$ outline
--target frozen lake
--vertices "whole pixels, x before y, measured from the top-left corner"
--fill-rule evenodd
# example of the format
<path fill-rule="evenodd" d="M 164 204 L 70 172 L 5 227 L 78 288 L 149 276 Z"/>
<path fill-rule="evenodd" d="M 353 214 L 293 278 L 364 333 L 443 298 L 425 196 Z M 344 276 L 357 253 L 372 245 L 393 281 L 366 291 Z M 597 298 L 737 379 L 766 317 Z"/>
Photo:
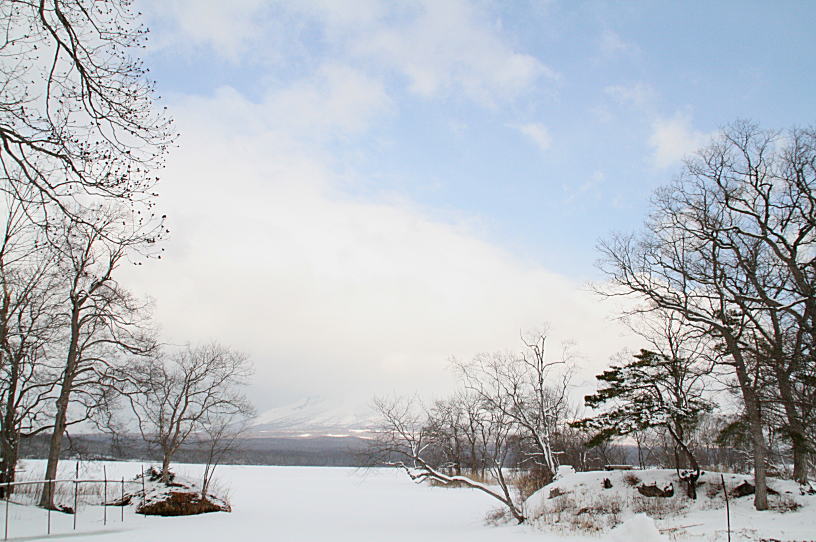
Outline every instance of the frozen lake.
<path fill-rule="evenodd" d="M 484 522 L 485 515 L 497 506 L 491 498 L 475 490 L 438 488 L 415 485 L 402 472 L 389 469 L 360 470 L 348 468 L 245 466 L 222 466 L 217 472 L 218 485 L 228 490 L 234 512 L 170 518 L 137 516 L 126 508 L 125 522 L 121 522 L 118 508 L 108 507 L 108 525 L 103 527 L 101 507 L 87 506 L 79 508 L 77 532 L 72 530 L 72 516 L 52 513 L 52 537 L 46 538 L 46 511 L 11 505 L 9 540 L 55 539 L 72 536 L 95 541 L 192 540 L 199 542 L 234 540 L 323 541 L 463 541 L 467 542 L 553 539 L 540 532 L 521 526 L 488 527 Z M 131 478 L 141 471 L 141 463 L 106 463 L 109 478 Z M 173 468 L 181 475 L 198 478 L 202 467 L 194 465 L 177 465 Z M 84 465 L 82 477 L 102 478 L 101 463 Z M 28 461 L 27 465 L 32 474 L 42 470 L 40 462 Z"/>

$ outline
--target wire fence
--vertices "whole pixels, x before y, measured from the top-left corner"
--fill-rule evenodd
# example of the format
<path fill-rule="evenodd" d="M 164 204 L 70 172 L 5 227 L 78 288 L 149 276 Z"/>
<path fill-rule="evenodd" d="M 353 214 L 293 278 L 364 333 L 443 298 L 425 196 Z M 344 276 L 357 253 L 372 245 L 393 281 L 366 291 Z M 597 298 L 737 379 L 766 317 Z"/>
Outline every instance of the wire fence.
<path fill-rule="evenodd" d="M 102 523 L 106 526 L 108 522 L 108 508 L 112 506 L 119 508 L 119 522 L 125 522 L 125 507 L 131 502 L 131 498 L 126 499 L 125 485 L 134 485 L 141 486 L 141 491 L 135 494 L 141 496 L 143 503 L 146 494 L 144 472 L 143 466 L 140 479 L 127 480 L 123 477 L 119 479 L 109 479 L 105 467 L 102 479 L 90 478 L 79 479 L 79 463 L 77 463 L 75 478 L 30 480 L 0 483 L 0 488 L 4 488 L 4 532 L 3 540 L 8 540 L 11 520 L 9 512 L 11 504 L 36 507 L 43 492 L 50 485 L 53 507 L 46 507 L 46 535 L 52 535 L 52 511 L 73 514 L 73 530 L 77 530 L 77 523 L 80 505 L 102 506 Z M 71 502 L 73 506 L 56 504 L 67 500 Z M 134 493 L 128 493 L 129 498 Z"/>

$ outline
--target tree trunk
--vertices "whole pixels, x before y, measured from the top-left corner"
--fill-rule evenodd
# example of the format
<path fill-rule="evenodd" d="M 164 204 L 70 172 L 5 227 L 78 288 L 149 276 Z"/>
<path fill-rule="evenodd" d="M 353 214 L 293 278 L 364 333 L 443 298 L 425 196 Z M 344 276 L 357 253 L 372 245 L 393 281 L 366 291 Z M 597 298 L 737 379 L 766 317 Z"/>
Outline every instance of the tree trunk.
<path fill-rule="evenodd" d="M 71 335 L 65 370 L 59 396 L 56 405 L 56 413 L 53 432 L 51 436 L 45 476 L 45 480 L 52 480 L 56 479 L 63 435 L 67 426 L 67 412 L 74 379 L 76 372 L 79 356 L 79 313 L 81 306 L 77 299 L 72 299 L 71 328 Z M 54 509 L 54 484 L 45 482 L 39 505 L 44 508 Z"/>
<path fill-rule="evenodd" d="M 15 482 L 16 466 L 18 458 L 19 444 L 19 436 L 15 434 L 12 429 L 12 435 L 8 434 L 7 427 L 2 427 L 2 436 L 0 436 L 0 450 L 2 450 L 2 459 L 0 459 L 0 484 L 9 484 Z M 0 485 L 0 498 L 8 498 L 14 491 L 14 486 L 10 486 Z"/>
<path fill-rule="evenodd" d="M 667 426 L 669 433 L 675 441 L 675 448 L 674 446 L 676 464 L 679 465 L 678 449 L 682 451 L 688 462 L 690 472 L 685 476 L 680 476 L 679 466 L 677 472 L 678 478 L 686 483 L 686 490 L 687 496 L 693 500 L 697 498 L 696 486 L 701 474 L 701 469 L 698 461 L 686 442 L 684 432 L 681 425 L 675 422 L 675 427 Z"/>
<path fill-rule="evenodd" d="M 751 434 L 753 449 L 755 493 L 754 504 L 756 510 L 768 510 L 766 470 L 766 464 L 767 452 L 763 432 L 763 425 L 757 416 L 749 414 Z"/>
<path fill-rule="evenodd" d="M 806 443 L 802 442 L 801 444 L 794 444 L 793 451 L 793 479 L 802 484 L 807 484 L 809 476 L 808 463 L 809 454 L 807 448 Z"/>
<path fill-rule="evenodd" d="M 16 359 L 10 357 L 11 367 L 9 378 L 9 387 L 5 399 L 5 410 L 0 431 L 0 451 L 2 455 L 0 462 L 0 483 L 6 484 L 14 482 L 18 455 L 19 435 L 15 421 L 17 417 L 16 406 L 16 400 L 19 370 L 19 366 Z M 7 498 L 14 492 L 13 486 L 0 486 L 0 497 Z"/>
<path fill-rule="evenodd" d="M 756 511 L 768 510 L 766 470 L 767 449 L 764 437 L 764 430 L 761 410 L 758 396 L 754 387 L 755 382 L 750 377 L 742 352 L 733 336 L 726 333 L 722 336 L 726 342 L 727 349 L 733 360 L 733 364 L 742 396 L 751 434 L 755 492 L 754 504 Z"/>
<path fill-rule="evenodd" d="M 163 484 L 169 484 L 171 480 L 170 479 L 170 466 L 172 458 L 172 453 L 166 451 L 163 455 L 162 467 L 161 472 L 161 477 L 160 479 Z"/>
<path fill-rule="evenodd" d="M 787 431 L 791 441 L 793 457 L 793 479 L 802 484 L 806 483 L 808 479 L 807 450 L 807 439 L 800 415 L 796 408 L 789 377 L 779 364 L 774 364 L 777 384 L 787 420 Z"/>
<path fill-rule="evenodd" d="M 70 394 L 70 381 L 68 387 L 64 387 L 57 402 L 57 413 L 53 431 L 51 436 L 45 476 L 44 480 L 52 480 L 56 479 L 57 475 L 59 459 L 61 451 L 62 438 L 66 428 L 68 399 Z M 41 496 L 39 506 L 49 509 L 54 509 L 54 483 L 45 483 L 43 487 L 43 491 Z"/>
<path fill-rule="evenodd" d="M 752 444 L 754 473 L 755 493 L 754 504 L 756 510 L 768 510 L 766 471 L 767 450 L 764 436 L 762 418 L 757 396 L 750 382 L 743 363 L 738 361 L 735 366 L 748 418 Z"/>

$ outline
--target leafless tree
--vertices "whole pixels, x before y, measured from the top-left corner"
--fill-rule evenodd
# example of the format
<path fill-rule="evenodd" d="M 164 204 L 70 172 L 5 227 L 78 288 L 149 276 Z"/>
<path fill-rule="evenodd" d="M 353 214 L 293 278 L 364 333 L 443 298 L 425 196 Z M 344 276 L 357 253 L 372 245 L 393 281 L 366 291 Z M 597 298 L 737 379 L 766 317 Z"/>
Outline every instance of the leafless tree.
<path fill-rule="evenodd" d="M 38 231 L 26 218 L 24 204 L 7 195 L 0 248 L 0 364 L 0 479 L 0 483 L 14 481 L 20 439 L 45 431 L 50 427 L 49 409 L 51 394 L 56 384 L 56 373 L 46 360 L 60 325 L 58 314 L 58 296 L 59 286 L 51 269 L 54 260 L 52 252 L 43 249 Z M 7 488 L 0 486 L 4 495 Z"/>
<path fill-rule="evenodd" d="M 431 413 L 422 408 L 415 399 L 398 398 L 394 399 L 377 398 L 374 403 L 382 424 L 371 443 L 370 453 L 372 462 L 395 466 L 403 469 L 411 479 L 418 482 L 432 480 L 442 484 L 459 484 L 480 490 L 503 504 L 511 515 L 520 523 L 525 520 L 523 507 L 518 501 L 515 490 L 505 472 L 513 447 L 514 423 L 501 410 L 483 410 L 482 428 L 488 455 L 484 458 L 491 480 L 497 487 L 461 474 L 451 473 L 455 466 L 447 455 L 448 447 L 447 435 L 439 429 L 446 420 L 434 419 Z"/>
<path fill-rule="evenodd" d="M 767 509 L 766 473 L 767 447 L 763 434 L 767 413 L 766 386 L 773 386 L 787 417 L 797 479 L 806 478 L 807 452 L 801 396 L 809 394 L 813 385 L 798 377 L 812 368 L 816 304 L 816 131 L 795 129 L 785 134 L 763 131 L 748 122 L 739 122 L 727 128 L 713 143 L 688 160 L 681 176 L 670 186 L 657 192 L 644 233 L 634 236 L 616 236 L 600 245 L 605 258 L 602 267 L 615 285 L 605 291 L 611 295 L 638 295 L 647 302 L 638 311 L 667 310 L 680 315 L 686 323 L 718 342 L 710 354 L 712 361 L 734 379 L 740 391 L 752 437 L 757 509 Z"/>
<path fill-rule="evenodd" d="M 244 401 L 237 405 L 239 409 L 229 412 L 211 412 L 201 420 L 201 428 L 198 433 L 197 443 L 203 446 L 205 451 L 204 470 L 202 480 L 201 492 L 202 496 L 206 496 L 214 476 L 216 468 L 232 453 L 236 450 L 241 439 L 246 433 L 249 422 L 255 414 L 255 410 L 248 402 Z"/>
<path fill-rule="evenodd" d="M 141 208 L 148 218 L 154 199 L 155 173 L 174 138 L 167 115 L 153 107 L 154 89 L 141 62 L 134 59 L 133 52 L 144 45 L 147 31 L 139 22 L 129 0 L 4 0 L 0 5 L 0 174 L 3 178 L 2 189 L 41 205 L 43 213 L 32 216 L 43 226 L 51 223 L 48 209 L 79 222 L 86 218 L 76 210 L 84 211 L 103 200 L 126 201 Z"/>
<path fill-rule="evenodd" d="M 147 305 L 137 300 L 117 283 L 113 273 L 123 261 L 130 246 L 120 234 L 114 241 L 106 233 L 124 230 L 131 223 L 119 213 L 98 208 L 80 223 L 64 218 L 61 231 L 48 233 L 51 247 L 58 252 L 58 265 L 63 294 L 62 311 L 64 334 L 63 362 L 60 369 L 53 427 L 45 476 L 48 481 L 56 477 L 63 436 L 68 425 L 89 419 L 98 408 L 114 395 L 117 382 L 118 365 L 127 357 L 148 355 L 156 348 L 156 342 L 148 323 Z M 46 484 L 39 503 L 44 507 L 53 507 L 53 484 Z M 135 245 L 140 242 L 137 234 L 130 237 Z"/>
<path fill-rule="evenodd" d="M 252 369 L 245 355 L 215 343 L 195 347 L 187 346 L 172 354 L 163 354 L 135 365 L 129 373 L 134 387 L 126 394 L 138 421 L 140 431 L 146 441 L 157 446 L 162 456 L 162 480 L 168 483 L 173 456 L 188 439 L 198 431 L 228 431 L 226 422 L 249 414 L 252 410 L 241 390 L 252 373 Z M 220 450 L 221 443 L 214 442 L 213 454 Z"/>
<path fill-rule="evenodd" d="M 555 359 L 547 359 L 547 335 L 540 333 L 528 338 L 522 338 L 525 348 L 520 354 L 481 354 L 468 363 L 456 362 L 456 366 L 461 374 L 465 388 L 479 398 L 487 410 L 500 412 L 520 429 L 519 437 L 531 444 L 530 459 L 543 469 L 548 479 L 552 479 L 556 472 L 558 464 L 553 448 L 553 436 L 568 409 L 568 386 L 570 373 L 567 364 L 569 354 L 567 348 Z"/>

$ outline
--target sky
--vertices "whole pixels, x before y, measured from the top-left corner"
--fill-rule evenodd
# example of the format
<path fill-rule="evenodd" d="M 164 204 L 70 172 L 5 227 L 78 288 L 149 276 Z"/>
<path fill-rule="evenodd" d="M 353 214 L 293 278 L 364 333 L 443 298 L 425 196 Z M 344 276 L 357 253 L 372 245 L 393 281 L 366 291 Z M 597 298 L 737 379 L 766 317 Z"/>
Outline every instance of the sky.
<path fill-rule="evenodd" d="M 614 317 L 620 310 L 591 291 L 605 279 L 596 267 L 598 241 L 616 232 L 636 231 L 647 213 L 651 191 L 678 175 L 685 155 L 706 144 L 719 128 L 744 118 L 774 130 L 813 124 L 816 4 L 808 2 L 624 2 L 440 0 L 379 1 L 136 0 L 152 33 L 142 56 L 181 135 L 161 177 L 159 206 L 167 213 L 171 232 L 163 259 L 126 272 L 126 285 L 154 299 L 156 318 L 168 342 L 219 340 L 247 353 L 257 369 L 250 395 L 261 410 L 315 395 L 345 405 L 367 404 L 375 394 L 420 392 L 429 396 L 443 394 L 453 383 L 450 358 L 467 359 L 477 353 L 518 349 L 520 332 L 548 327 L 552 356 L 568 341 L 577 355 L 576 386 L 586 388 L 617 350 L 641 346 Z"/>

